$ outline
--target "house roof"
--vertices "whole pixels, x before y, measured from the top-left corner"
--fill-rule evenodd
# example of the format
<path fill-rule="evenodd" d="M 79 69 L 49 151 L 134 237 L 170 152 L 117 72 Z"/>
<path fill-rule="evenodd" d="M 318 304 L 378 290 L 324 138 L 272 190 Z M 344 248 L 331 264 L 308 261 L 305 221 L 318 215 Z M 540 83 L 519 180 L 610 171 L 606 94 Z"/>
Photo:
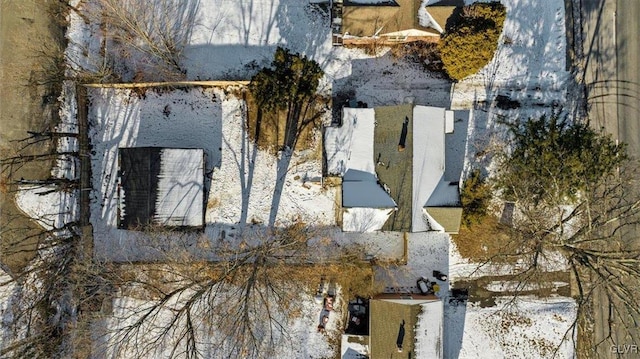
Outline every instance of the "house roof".
<path fill-rule="evenodd" d="M 343 179 L 342 186 L 342 206 L 346 208 L 356 207 L 363 208 L 395 208 L 396 204 L 393 200 L 376 181 L 375 177 L 371 176 L 371 179 L 355 180 L 349 180 Z"/>
<path fill-rule="evenodd" d="M 361 359 L 368 356 L 369 352 L 369 336 L 352 335 L 344 334 L 343 333 L 341 343 L 341 359 Z"/>
<path fill-rule="evenodd" d="M 119 148 L 119 185 L 118 228 L 133 229 L 150 225 L 161 225 L 181 227 L 191 227 L 202 226 L 204 222 L 204 151 L 200 149 L 181 149 L 150 147 L 141 147 L 137 148 Z"/>
<path fill-rule="evenodd" d="M 383 228 L 384 230 L 401 231 L 410 231 L 412 216 L 412 194 L 413 190 L 412 177 L 412 171 L 414 131 L 413 105 L 408 104 L 393 106 L 383 106 L 375 108 L 375 117 L 376 125 L 374 139 L 374 155 L 380 164 L 375 168 L 380 180 L 388 189 L 398 208 L 392 215 Z M 405 121 L 407 122 L 406 129 L 406 135 L 404 139 L 404 148 L 401 152 L 399 148 Z"/>
<path fill-rule="evenodd" d="M 442 337 L 443 315 L 442 302 L 437 299 L 424 299 L 374 299 L 370 301 L 370 357 L 375 358 L 442 358 Z M 404 337 L 402 341 L 402 353 L 398 352 L 397 346 L 398 334 L 404 322 Z"/>
<path fill-rule="evenodd" d="M 424 212 L 424 207 L 460 207 L 457 182 L 445 181 L 445 124 L 446 110 L 442 108 L 406 104 L 393 106 L 384 106 L 373 109 L 362 109 L 344 108 L 342 127 L 327 128 L 325 134 L 325 146 L 328 173 L 342 176 L 342 208 L 397 209 L 393 211 L 345 211 L 343 221 L 343 230 L 360 231 L 363 227 L 370 231 L 373 223 L 385 225 L 376 229 L 418 232 L 430 230 L 445 230 L 458 228 L 448 222 L 445 227 L 429 222 L 438 221 Z M 366 215 L 372 216 L 365 222 Z M 451 215 L 459 212 L 449 211 Z M 382 222 L 386 215 L 389 219 Z"/>
<path fill-rule="evenodd" d="M 460 228 L 462 216 L 462 208 L 458 206 L 459 207 L 426 207 L 425 210 L 428 215 L 430 219 L 432 219 L 440 226 L 442 231 L 453 234 L 457 234 Z"/>
<path fill-rule="evenodd" d="M 438 300 L 421 304 L 422 310 L 420 315 L 419 315 L 415 331 L 415 358 L 430 358 L 437 359 L 443 357 L 443 341 L 444 330 L 443 326 L 444 318 L 444 309 L 442 301 Z"/>
<path fill-rule="evenodd" d="M 372 232 L 380 230 L 387 221 L 391 214 L 393 213 L 394 209 L 388 208 L 346 208 L 342 214 L 342 227 L 343 231 L 352 232 Z"/>
<path fill-rule="evenodd" d="M 441 28 L 440 32 L 444 32 L 448 20 L 456 9 L 456 6 L 446 6 L 435 4 L 434 5 L 425 7 L 428 12 L 437 25 Z"/>
<path fill-rule="evenodd" d="M 344 177 L 346 173 L 349 169 L 371 174 L 375 176 L 375 168 L 373 156 L 373 140 L 375 124 L 375 112 L 373 108 L 343 108 L 342 126 L 338 127 L 327 127 L 325 130 L 325 147 L 328 173 Z"/>
<path fill-rule="evenodd" d="M 374 0 L 345 1 L 342 16 L 342 33 L 358 37 L 407 35 L 414 36 L 439 36 L 444 30 L 447 20 L 454 11 L 455 6 L 426 6 L 424 0 L 395 0 L 394 2 Z"/>
<path fill-rule="evenodd" d="M 342 208 L 354 208 L 343 213 L 343 231 L 361 231 L 365 232 L 379 230 L 391 211 L 380 211 L 372 209 L 392 209 L 396 207 L 396 203 L 379 184 L 375 168 L 374 157 L 374 145 L 375 113 L 374 109 L 362 108 L 343 108 L 343 123 L 341 127 L 328 127 L 325 131 L 325 149 L 327 161 L 327 173 L 342 176 Z"/>

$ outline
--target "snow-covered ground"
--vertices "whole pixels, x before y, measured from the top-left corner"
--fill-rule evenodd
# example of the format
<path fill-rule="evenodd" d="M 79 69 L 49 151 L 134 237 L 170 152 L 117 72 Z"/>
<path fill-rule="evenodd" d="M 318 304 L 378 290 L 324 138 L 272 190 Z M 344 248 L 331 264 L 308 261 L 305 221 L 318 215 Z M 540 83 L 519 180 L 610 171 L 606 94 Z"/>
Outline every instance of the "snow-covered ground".
<path fill-rule="evenodd" d="M 455 86 L 452 98 L 452 107 L 468 107 L 479 101 L 491 100 L 498 94 L 505 95 L 518 100 L 527 105 L 538 104 L 550 104 L 554 101 L 561 103 L 565 100 L 566 82 L 569 76 L 566 65 L 565 9 L 563 0 L 547 0 L 543 3 L 535 0 L 501 0 L 508 11 L 497 51 L 492 61 L 476 74 L 465 79 Z M 465 0 L 466 3 L 472 3 L 476 0 Z"/>
<path fill-rule="evenodd" d="M 549 358 L 557 348 L 557 358 L 573 358 L 574 349 L 573 332 L 569 331 L 576 317 L 576 302 L 570 298 L 555 296 L 547 298 L 521 297 L 512 302 L 513 297 L 498 297 L 495 306 L 486 307 L 470 302 L 462 303 L 450 302 L 447 283 L 440 282 L 440 291 L 436 294 L 444 301 L 444 358 Z M 488 275 L 512 274 L 514 266 L 483 266 L 478 270 L 479 263 L 475 263 L 462 259 L 447 234 L 432 232 L 412 233 L 408 237 L 407 264 L 399 267 L 379 269 L 376 274 L 376 280 L 388 283 L 386 290 L 392 292 L 398 289 L 412 290 L 416 285 L 416 279 L 424 276 L 434 281 L 432 271 L 437 270 L 449 276 L 449 282 Z M 492 282 L 484 288 L 498 292 L 510 290 L 515 284 L 511 282 L 503 283 Z M 551 283 L 556 287 L 567 286 L 564 282 Z"/>
<path fill-rule="evenodd" d="M 456 124 L 455 140 L 464 147 L 464 171 L 484 160 L 478 154 L 498 130 L 496 119 L 523 117 L 550 112 L 550 107 L 564 102 L 565 62 L 564 5 L 562 0 L 502 0 L 508 11 L 501 43 L 493 60 L 483 70 L 453 87 L 446 81 L 423 71 L 421 66 L 396 61 L 388 52 L 373 58 L 358 50 L 332 47 L 328 16 L 304 0 L 265 0 L 243 1 L 209 0 L 199 2 L 197 17 L 185 54 L 184 68 L 188 79 L 248 79 L 262 66 L 270 62 L 276 46 L 284 46 L 307 55 L 319 62 L 325 71 L 323 90 L 328 93 L 348 93 L 372 107 L 406 102 L 443 107 L 474 108 L 470 117 Z M 92 221 L 96 236 L 96 252 L 129 254 L 131 239 L 113 230 L 116 171 L 116 151 L 118 146 L 144 145 L 204 148 L 208 153 L 206 170 L 212 170 L 206 222 L 233 225 L 242 218 L 259 222 L 266 220 L 277 158 L 258 150 L 254 162 L 249 156 L 254 149 L 243 131 L 243 102 L 231 94 L 215 89 L 195 89 L 162 93 L 148 91 L 144 99 L 131 95 L 128 91 L 103 89 L 92 93 L 94 200 L 92 204 Z M 575 315 L 575 305 L 571 300 L 522 298 L 517 301 L 517 312 L 501 311 L 502 301 L 496 307 L 450 306 L 445 307 L 445 357 L 473 358 L 547 357 L 560 341 Z M 283 223 L 299 215 L 312 224 L 332 224 L 334 192 L 321 190 L 314 182 L 303 183 L 305 179 L 317 176 L 321 167 L 318 162 L 304 160 L 304 154 L 300 154 L 288 176 L 278 218 Z M 471 275 L 475 265 L 460 258 L 446 235 L 420 234 L 409 238 L 409 256 L 404 275 L 396 275 L 392 287 L 415 285 L 415 276 L 430 275 L 433 268 L 448 273 L 452 280 Z M 324 337 L 316 332 L 318 307 L 310 300 L 298 324 L 293 325 L 291 344 L 281 348 L 280 358 L 327 357 L 331 352 Z M 99 56 L 100 32 L 97 24 L 84 24 L 80 17 L 71 11 L 69 56 L 75 68 L 94 69 L 101 63 Z M 68 203 L 70 198 L 35 196 L 27 192 L 22 195 L 23 209 L 40 217 L 47 212 L 56 215 L 63 211 L 54 204 Z M 386 235 L 378 237 L 382 244 L 375 244 L 375 237 L 358 239 L 380 253 L 399 255 L 403 239 Z M 66 92 L 62 109 L 63 128 L 74 128 L 75 105 L 72 92 Z M 520 109 L 502 110 L 488 104 L 497 95 L 507 95 L 523 104 Z M 115 300 L 116 311 L 139 304 L 124 296 Z M 573 357 L 571 341 L 562 345 L 559 357 Z M 3 317 L 7 317 L 8 290 L 0 291 Z M 54 175 L 63 178 L 76 169 L 67 162 L 66 170 L 57 170 Z M 245 192 L 250 170 L 254 175 L 250 196 Z M 66 143 L 73 148 L 73 139 Z"/>
<path fill-rule="evenodd" d="M 195 148 L 204 149 L 206 156 L 205 173 L 209 174 L 205 186 L 207 202 L 206 215 L 207 231 L 213 239 L 218 240 L 216 226 L 230 227 L 241 223 L 268 223 L 273 199 L 278 158 L 267 151 L 259 149 L 249 140 L 246 130 L 246 104 L 234 95 L 217 88 L 192 88 L 185 90 L 163 91 L 147 90 L 143 98 L 126 89 L 94 89 L 90 91 L 89 121 L 93 124 L 90 135 L 94 153 L 92 159 L 93 183 L 94 187 L 91 220 L 94 226 L 95 254 L 114 260 L 133 260 L 142 258 L 140 237 L 136 232 L 117 229 L 118 189 L 118 147 L 140 147 Z M 285 179 L 283 192 L 277 212 L 276 224 L 286 225 L 299 220 L 310 225 L 322 226 L 335 224 L 335 187 L 322 188 L 320 182 L 311 179 L 321 179 L 321 160 L 313 155 L 313 150 L 295 153 Z"/>
<path fill-rule="evenodd" d="M 65 192 L 50 185 L 25 185 L 20 187 L 20 191 L 16 194 L 15 201 L 19 208 L 30 217 L 35 219 L 45 230 L 51 230 L 63 228 L 65 224 L 73 222 L 77 219 L 78 211 L 77 199 L 74 193 Z"/>
<path fill-rule="evenodd" d="M 379 268 L 376 273 L 376 280 L 386 284 L 385 291 L 391 292 L 407 290 L 416 291 L 416 282 L 419 278 L 424 277 L 434 280 L 433 271 L 436 270 L 446 275 L 449 273 L 449 258 L 450 238 L 448 234 L 437 232 L 422 232 L 418 233 L 409 233 L 407 242 L 408 246 L 407 251 L 406 265 L 402 265 L 390 268 Z M 448 290 L 448 286 L 444 283 L 440 282 L 440 289 L 437 295 L 442 298 L 446 297 Z"/>
<path fill-rule="evenodd" d="M 174 314 L 169 308 L 177 304 L 179 300 L 168 304 L 165 308 L 153 316 L 153 320 L 148 320 L 139 333 L 130 339 L 128 343 L 116 343 L 114 338 L 120 338 L 126 326 L 134 324 L 146 311 L 153 302 L 137 298 L 122 296 L 113 300 L 113 313 L 109 316 L 94 322 L 94 333 L 100 338 L 95 341 L 93 350 L 96 357 L 149 358 L 169 358 L 176 345 L 178 350 L 173 355 L 186 350 L 186 339 L 180 336 L 181 332 L 165 335 L 159 331 L 171 322 Z M 273 342 L 264 346 L 276 352 L 278 358 L 288 359 L 311 358 L 329 358 L 333 356 L 334 349 L 327 339 L 331 336 L 338 336 L 342 321 L 338 312 L 331 312 L 329 319 L 325 326 L 325 332 L 318 332 L 319 316 L 322 305 L 317 303 L 311 295 L 302 292 L 299 299 L 300 306 L 298 315 L 290 321 L 283 321 L 283 318 L 277 318 L 284 326 L 285 333 L 280 333 L 275 322 L 272 332 L 268 332 L 268 322 L 257 322 L 252 324 L 257 337 L 264 335 L 265 342 Z M 198 349 L 202 356 L 211 358 L 229 357 L 233 343 L 220 332 L 210 328 L 210 324 L 202 322 L 208 318 L 192 318 L 196 338 L 206 338 L 206 342 L 198 341 Z M 174 330 L 181 331 L 185 324 L 178 321 Z M 157 337 L 163 339 L 150 346 L 146 345 Z M 207 303 L 197 302 L 193 306 L 207 305 Z M 215 318 L 216 313 L 208 313 L 211 317 Z M 201 308 L 202 312 L 207 312 L 206 308 Z M 277 311 L 269 314 L 277 315 Z"/>
<path fill-rule="evenodd" d="M 574 358 L 574 347 L 573 334 L 569 329 L 576 318 L 576 305 L 573 300 L 561 297 L 557 298 L 541 299 L 530 297 L 519 297 L 514 303 L 510 303 L 513 298 L 500 298 L 495 306 L 485 308 L 475 305 L 450 305 L 445 311 L 445 358 L 552 358 Z"/>

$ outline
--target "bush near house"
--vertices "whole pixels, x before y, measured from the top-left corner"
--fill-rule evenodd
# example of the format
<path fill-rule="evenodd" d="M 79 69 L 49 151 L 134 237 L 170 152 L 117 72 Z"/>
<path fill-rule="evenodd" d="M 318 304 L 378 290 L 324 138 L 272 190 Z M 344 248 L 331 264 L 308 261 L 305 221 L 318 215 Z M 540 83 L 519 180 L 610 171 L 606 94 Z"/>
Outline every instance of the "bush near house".
<path fill-rule="evenodd" d="M 506 15 L 506 10 L 504 6 L 496 1 L 492 3 L 477 3 L 463 8 L 450 22 L 438 46 L 444 67 L 450 78 L 457 81 L 475 73 L 488 63 L 492 58 L 497 48 L 498 42 Z"/>
<path fill-rule="evenodd" d="M 486 179 L 481 173 L 479 169 L 475 169 L 470 174 L 468 178 L 464 181 L 461 193 L 461 200 L 463 211 L 462 221 L 464 226 L 468 228 L 475 224 L 480 223 L 486 215 L 489 204 L 492 197 L 492 194 L 490 185 L 486 183 Z"/>
<path fill-rule="evenodd" d="M 398 44 L 390 47 L 390 52 L 395 59 L 402 60 L 422 65 L 425 70 L 437 73 L 444 73 L 444 71 L 440 57 L 437 43 L 421 41 L 416 41 L 403 44 Z"/>

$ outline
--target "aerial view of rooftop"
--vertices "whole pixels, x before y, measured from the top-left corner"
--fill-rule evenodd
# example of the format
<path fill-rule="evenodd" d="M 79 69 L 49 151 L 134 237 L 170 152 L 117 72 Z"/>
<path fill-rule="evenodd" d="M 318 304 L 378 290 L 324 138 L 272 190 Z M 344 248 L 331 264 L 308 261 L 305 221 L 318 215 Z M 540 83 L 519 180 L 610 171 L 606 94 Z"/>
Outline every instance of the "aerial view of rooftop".
<path fill-rule="evenodd" d="M 640 0 L 0 0 L 0 358 L 47 358 L 452 359 L 640 358 Z"/>

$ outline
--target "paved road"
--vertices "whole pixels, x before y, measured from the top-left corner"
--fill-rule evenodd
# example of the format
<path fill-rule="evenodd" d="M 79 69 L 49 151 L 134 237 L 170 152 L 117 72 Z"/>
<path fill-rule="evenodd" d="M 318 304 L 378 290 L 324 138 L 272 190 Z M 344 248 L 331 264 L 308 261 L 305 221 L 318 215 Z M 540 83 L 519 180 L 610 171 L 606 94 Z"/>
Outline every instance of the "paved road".
<path fill-rule="evenodd" d="M 580 0 L 581 6 L 584 64 L 584 82 L 587 88 L 589 117 L 595 127 L 603 128 L 617 139 L 628 144 L 629 155 L 640 158 L 640 38 L 640 0 Z M 593 312 L 594 324 L 594 340 L 599 343 L 607 334 L 607 323 L 610 319 L 614 324 L 612 338 L 618 345 L 636 345 L 640 348 L 640 328 L 635 328 L 629 338 L 619 324 L 621 318 L 610 318 L 607 310 L 605 293 L 599 290 L 595 295 L 595 302 L 602 305 L 596 305 Z M 625 354 L 616 353 L 620 347 L 612 348 L 610 342 L 597 347 L 597 358 L 630 358 L 639 356 L 637 352 L 630 351 Z M 640 228 L 629 227 L 621 236 L 630 248 L 640 246 Z M 638 283 L 630 281 L 629 286 L 637 287 Z"/>
<path fill-rule="evenodd" d="M 640 43 L 639 37 L 640 32 L 640 0 L 581 0 L 583 32 L 584 80 L 587 87 L 590 118 L 595 126 L 603 128 L 619 140 L 628 144 L 630 155 L 640 157 Z"/>
<path fill-rule="evenodd" d="M 617 98 L 618 138 L 629 145 L 629 151 L 632 156 L 640 157 L 640 29 L 640 0 L 617 0 L 616 22 L 617 66 Z"/>
<path fill-rule="evenodd" d="M 603 128 L 609 133 L 618 136 L 618 128 L 616 98 L 616 80 L 617 66 L 615 36 L 615 2 L 610 0 L 580 0 L 582 20 L 583 70 L 584 83 L 587 88 L 589 115 L 592 125 L 597 128 Z"/>

